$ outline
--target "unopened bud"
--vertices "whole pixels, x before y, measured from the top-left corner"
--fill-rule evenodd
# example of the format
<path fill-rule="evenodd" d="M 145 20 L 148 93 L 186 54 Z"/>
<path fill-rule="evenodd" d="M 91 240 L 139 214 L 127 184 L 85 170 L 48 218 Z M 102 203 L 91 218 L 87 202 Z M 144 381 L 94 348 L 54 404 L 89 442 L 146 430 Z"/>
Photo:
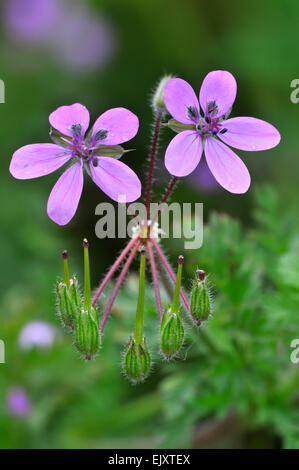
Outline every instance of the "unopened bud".
<path fill-rule="evenodd" d="M 203 321 L 207 320 L 211 313 L 211 300 L 209 288 L 206 281 L 205 272 L 201 270 L 197 270 L 196 275 L 194 286 L 192 290 L 190 306 L 190 310 L 191 316 L 194 321 L 196 325 L 200 326 Z"/>
<path fill-rule="evenodd" d="M 153 109 L 156 111 L 162 111 L 162 112 L 166 111 L 166 109 L 164 99 L 164 89 L 166 84 L 169 80 L 173 78 L 171 75 L 165 75 L 165 76 L 161 78 L 153 94 L 152 103 Z"/>
<path fill-rule="evenodd" d="M 57 306 L 58 314 L 63 325 L 68 329 L 74 331 L 75 323 L 76 318 L 78 313 L 81 309 L 81 297 L 79 292 L 77 279 L 73 276 L 70 280 L 70 285 L 66 285 L 64 282 L 57 282 L 56 288 Z"/>
<path fill-rule="evenodd" d="M 100 342 L 99 325 L 97 312 L 94 306 L 91 309 L 86 311 L 83 309 L 78 313 L 75 324 L 75 345 L 80 353 L 81 353 L 86 360 L 92 360 L 97 353 L 100 347 Z"/>
<path fill-rule="evenodd" d="M 170 307 L 165 310 L 160 327 L 160 343 L 161 351 L 165 357 L 165 358 L 169 359 L 177 354 L 183 344 L 184 338 L 184 328 L 182 322 L 181 312 L 180 311 L 173 313 Z"/>
<path fill-rule="evenodd" d="M 132 336 L 125 350 L 123 360 L 123 369 L 124 373 L 131 382 L 135 384 L 144 381 L 148 375 L 150 371 L 151 363 L 151 358 L 146 345 L 145 338 L 144 338 L 142 343 L 138 343 Z"/>

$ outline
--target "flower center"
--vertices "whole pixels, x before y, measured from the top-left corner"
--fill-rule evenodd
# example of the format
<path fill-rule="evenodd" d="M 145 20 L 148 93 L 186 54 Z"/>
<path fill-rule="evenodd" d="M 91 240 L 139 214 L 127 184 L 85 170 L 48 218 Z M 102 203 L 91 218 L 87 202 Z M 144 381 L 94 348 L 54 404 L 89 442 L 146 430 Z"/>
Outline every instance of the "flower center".
<path fill-rule="evenodd" d="M 218 112 L 218 106 L 216 101 L 210 101 L 207 106 L 207 110 L 206 115 L 202 118 L 197 126 L 197 129 L 203 137 L 209 135 L 214 136 L 218 134 L 218 133 L 223 134 L 228 130 L 222 126 L 221 122 L 225 119 L 225 116 L 215 117 Z"/>
<path fill-rule="evenodd" d="M 77 157 L 81 158 L 86 159 L 89 157 L 89 147 L 82 138 L 78 137 L 74 137 L 73 136 L 72 141 L 68 147 L 72 152 L 72 157 Z"/>

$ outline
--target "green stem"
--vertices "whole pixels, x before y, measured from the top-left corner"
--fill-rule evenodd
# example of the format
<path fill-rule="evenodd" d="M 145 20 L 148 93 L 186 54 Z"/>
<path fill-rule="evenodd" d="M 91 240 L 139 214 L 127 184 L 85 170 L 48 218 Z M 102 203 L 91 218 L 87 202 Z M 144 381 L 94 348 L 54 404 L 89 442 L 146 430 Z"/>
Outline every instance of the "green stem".
<path fill-rule="evenodd" d="M 88 243 L 87 239 L 83 239 L 84 255 L 84 310 L 87 311 L 91 309 L 91 296 L 90 277 L 90 269 L 89 258 Z"/>
<path fill-rule="evenodd" d="M 68 256 L 67 251 L 63 251 L 62 254 L 64 269 L 64 279 L 65 283 L 69 288 L 70 284 L 70 277 L 68 265 Z"/>
<path fill-rule="evenodd" d="M 172 313 L 176 313 L 179 311 L 180 299 L 180 293 L 182 274 L 182 270 L 183 266 L 184 258 L 183 256 L 179 256 L 178 261 L 178 267 L 175 287 L 173 300 L 171 309 Z"/>
<path fill-rule="evenodd" d="M 145 281 L 145 264 L 146 258 L 145 251 L 141 251 L 140 267 L 139 290 L 137 306 L 135 325 L 134 334 L 134 338 L 136 342 L 141 344 L 143 341 L 143 325 L 144 303 Z"/>

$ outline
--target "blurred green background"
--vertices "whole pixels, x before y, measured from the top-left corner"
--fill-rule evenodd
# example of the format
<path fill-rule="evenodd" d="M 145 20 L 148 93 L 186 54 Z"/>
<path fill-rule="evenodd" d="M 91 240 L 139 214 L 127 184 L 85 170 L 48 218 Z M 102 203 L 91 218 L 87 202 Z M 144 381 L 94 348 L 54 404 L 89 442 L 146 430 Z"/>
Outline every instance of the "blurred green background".
<path fill-rule="evenodd" d="M 290 101 L 290 82 L 298 77 L 298 31 L 299 3 L 295 0 L 237 2 L 181 0 L 97 0 L 89 1 L 3 0 L 1 13 L 0 78 L 5 82 L 5 104 L 0 104 L 1 140 L 1 160 L 0 184 L 1 206 L 0 238 L 1 262 L 0 337 L 6 344 L 6 364 L 0 364 L 0 448 L 57 448 L 262 447 L 299 447 L 299 366 L 290 362 L 291 341 L 299 336 L 298 306 L 299 300 L 298 172 L 299 168 L 297 141 L 299 106 Z M 145 330 L 156 362 L 153 372 L 144 384 L 133 388 L 123 377 L 120 368 L 121 353 L 133 327 L 136 304 L 137 279 L 133 271 L 115 304 L 103 341 L 103 347 L 96 361 L 87 364 L 80 359 L 62 330 L 55 315 L 54 287 L 56 278 L 62 274 L 60 254 L 66 247 L 70 254 L 71 269 L 82 279 L 81 240 L 86 235 L 91 245 L 92 277 L 95 288 L 122 246 L 124 240 L 98 240 L 94 234 L 96 205 L 106 197 L 87 177 L 79 208 L 72 222 L 64 228 L 55 225 L 46 215 L 46 201 L 58 174 L 34 180 L 17 181 L 7 172 L 12 153 L 25 144 L 49 141 L 48 116 L 57 106 L 79 102 L 87 106 L 93 122 L 104 110 L 118 106 L 127 107 L 140 117 L 140 131 L 131 146 L 137 150 L 125 156 L 126 162 L 142 177 L 145 173 L 152 122 L 150 96 L 155 84 L 164 73 L 176 74 L 190 82 L 197 91 L 206 73 L 219 69 L 229 70 L 237 79 L 238 93 L 232 114 L 253 116 L 269 121 L 279 129 L 282 139 L 278 148 L 258 153 L 238 152 L 250 170 L 253 184 L 247 194 L 239 196 L 227 193 L 199 173 L 183 181 L 172 199 L 183 202 L 204 202 L 204 244 L 201 250 L 184 253 L 187 259 L 184 281 L 188 289 L 194 269 L 198 266 L 210 273 L 214 288 L 215 314 L 204 328 L 204 335 L 189 328 L 182 360 L 167 364 L 158 355 L 156 311 L 150 288 L 147 293 Z M 46 348 L 24 349 L 21 333 L 32 320 L 49 324 L 55 340 Z M 183 240 L 170 240 L 165 246 L 172 262 L 183 249 Z M 159 194 L 168 176 L 160 163 L 155 193 Z M 158 159 L 163 162 L 164 150 L 173 133 L 164 129 Z"/>

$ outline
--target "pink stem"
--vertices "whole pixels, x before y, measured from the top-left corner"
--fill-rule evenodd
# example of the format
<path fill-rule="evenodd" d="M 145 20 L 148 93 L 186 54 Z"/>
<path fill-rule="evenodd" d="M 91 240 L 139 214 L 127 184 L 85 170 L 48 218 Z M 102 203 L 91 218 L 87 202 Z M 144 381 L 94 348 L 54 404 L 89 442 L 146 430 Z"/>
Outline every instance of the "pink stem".
<path fill-rule="evenodd" d="M 155 261 L 151 244 L 148 240 L 147 242 L 147 246 L 149 254 L 150 262 L 151 266 L 152 276 L 154 286 L 156 301 L 160 322 L 161 322 L 163 314 L 161 300 L 159 286 L 156 268 Z"/>
<path fill-rule="evenodd" d="M 164 204 L 166 203 L 174 188 L 177 182 L 178 178 L 179 177 L 174 176 L 171 181 L 163 197 L 161 202 L 158 207 L 158 209 L 151 222 L 151 227 L 155 221 L 158 217 L 161 212 L 162 209 Z"/>
<path fill-rule="evenodd" d="M 103 331 L 108 317 L 119 289 L 131 264 L 140 244 L 140 240 L 135 240 L 135 245 L 132 250 L 125 264 L 124 265 L 113 291 L 106 308 L 101 321 L 100 328 L 101 335 Z"/>
<path fill-rule="evenodd" d="M 94 306 L 98 298 L 111 278 L 114 273 L 132 247 L 137 243 L 139 236 L 132 239 L 125 248 L 116 260 L 99 287 L 96 292 L 92 300 L 92 305 Z"/>
<path fill-rule="evenodd" d="M 152 142 L 152 147 L 151 152 L 149 169 L 147 186 L 146 201 L 146 218 L 148 218 L 149 209 L 151 196 L 152 180 L 153 178 L 154 164 L 157 150 L 160 127 L 162 115 L 161 111 L 160 110 L 157 114 L 156 119 L 153 137 Z"/>
<path fill-rule="evenodd" d="M 154 238 L 150 239 L 154 246 L 156 250 L 167 270 L 174 283 L 176 282 L 176 276 L 166 258 L 163 252 L 158 244 Z M 190 311 L 190 308 L 189 303 L 187 297 L 182 288 L 180 290 L 180 294 L 183 301 L 188 311 Z"/>

